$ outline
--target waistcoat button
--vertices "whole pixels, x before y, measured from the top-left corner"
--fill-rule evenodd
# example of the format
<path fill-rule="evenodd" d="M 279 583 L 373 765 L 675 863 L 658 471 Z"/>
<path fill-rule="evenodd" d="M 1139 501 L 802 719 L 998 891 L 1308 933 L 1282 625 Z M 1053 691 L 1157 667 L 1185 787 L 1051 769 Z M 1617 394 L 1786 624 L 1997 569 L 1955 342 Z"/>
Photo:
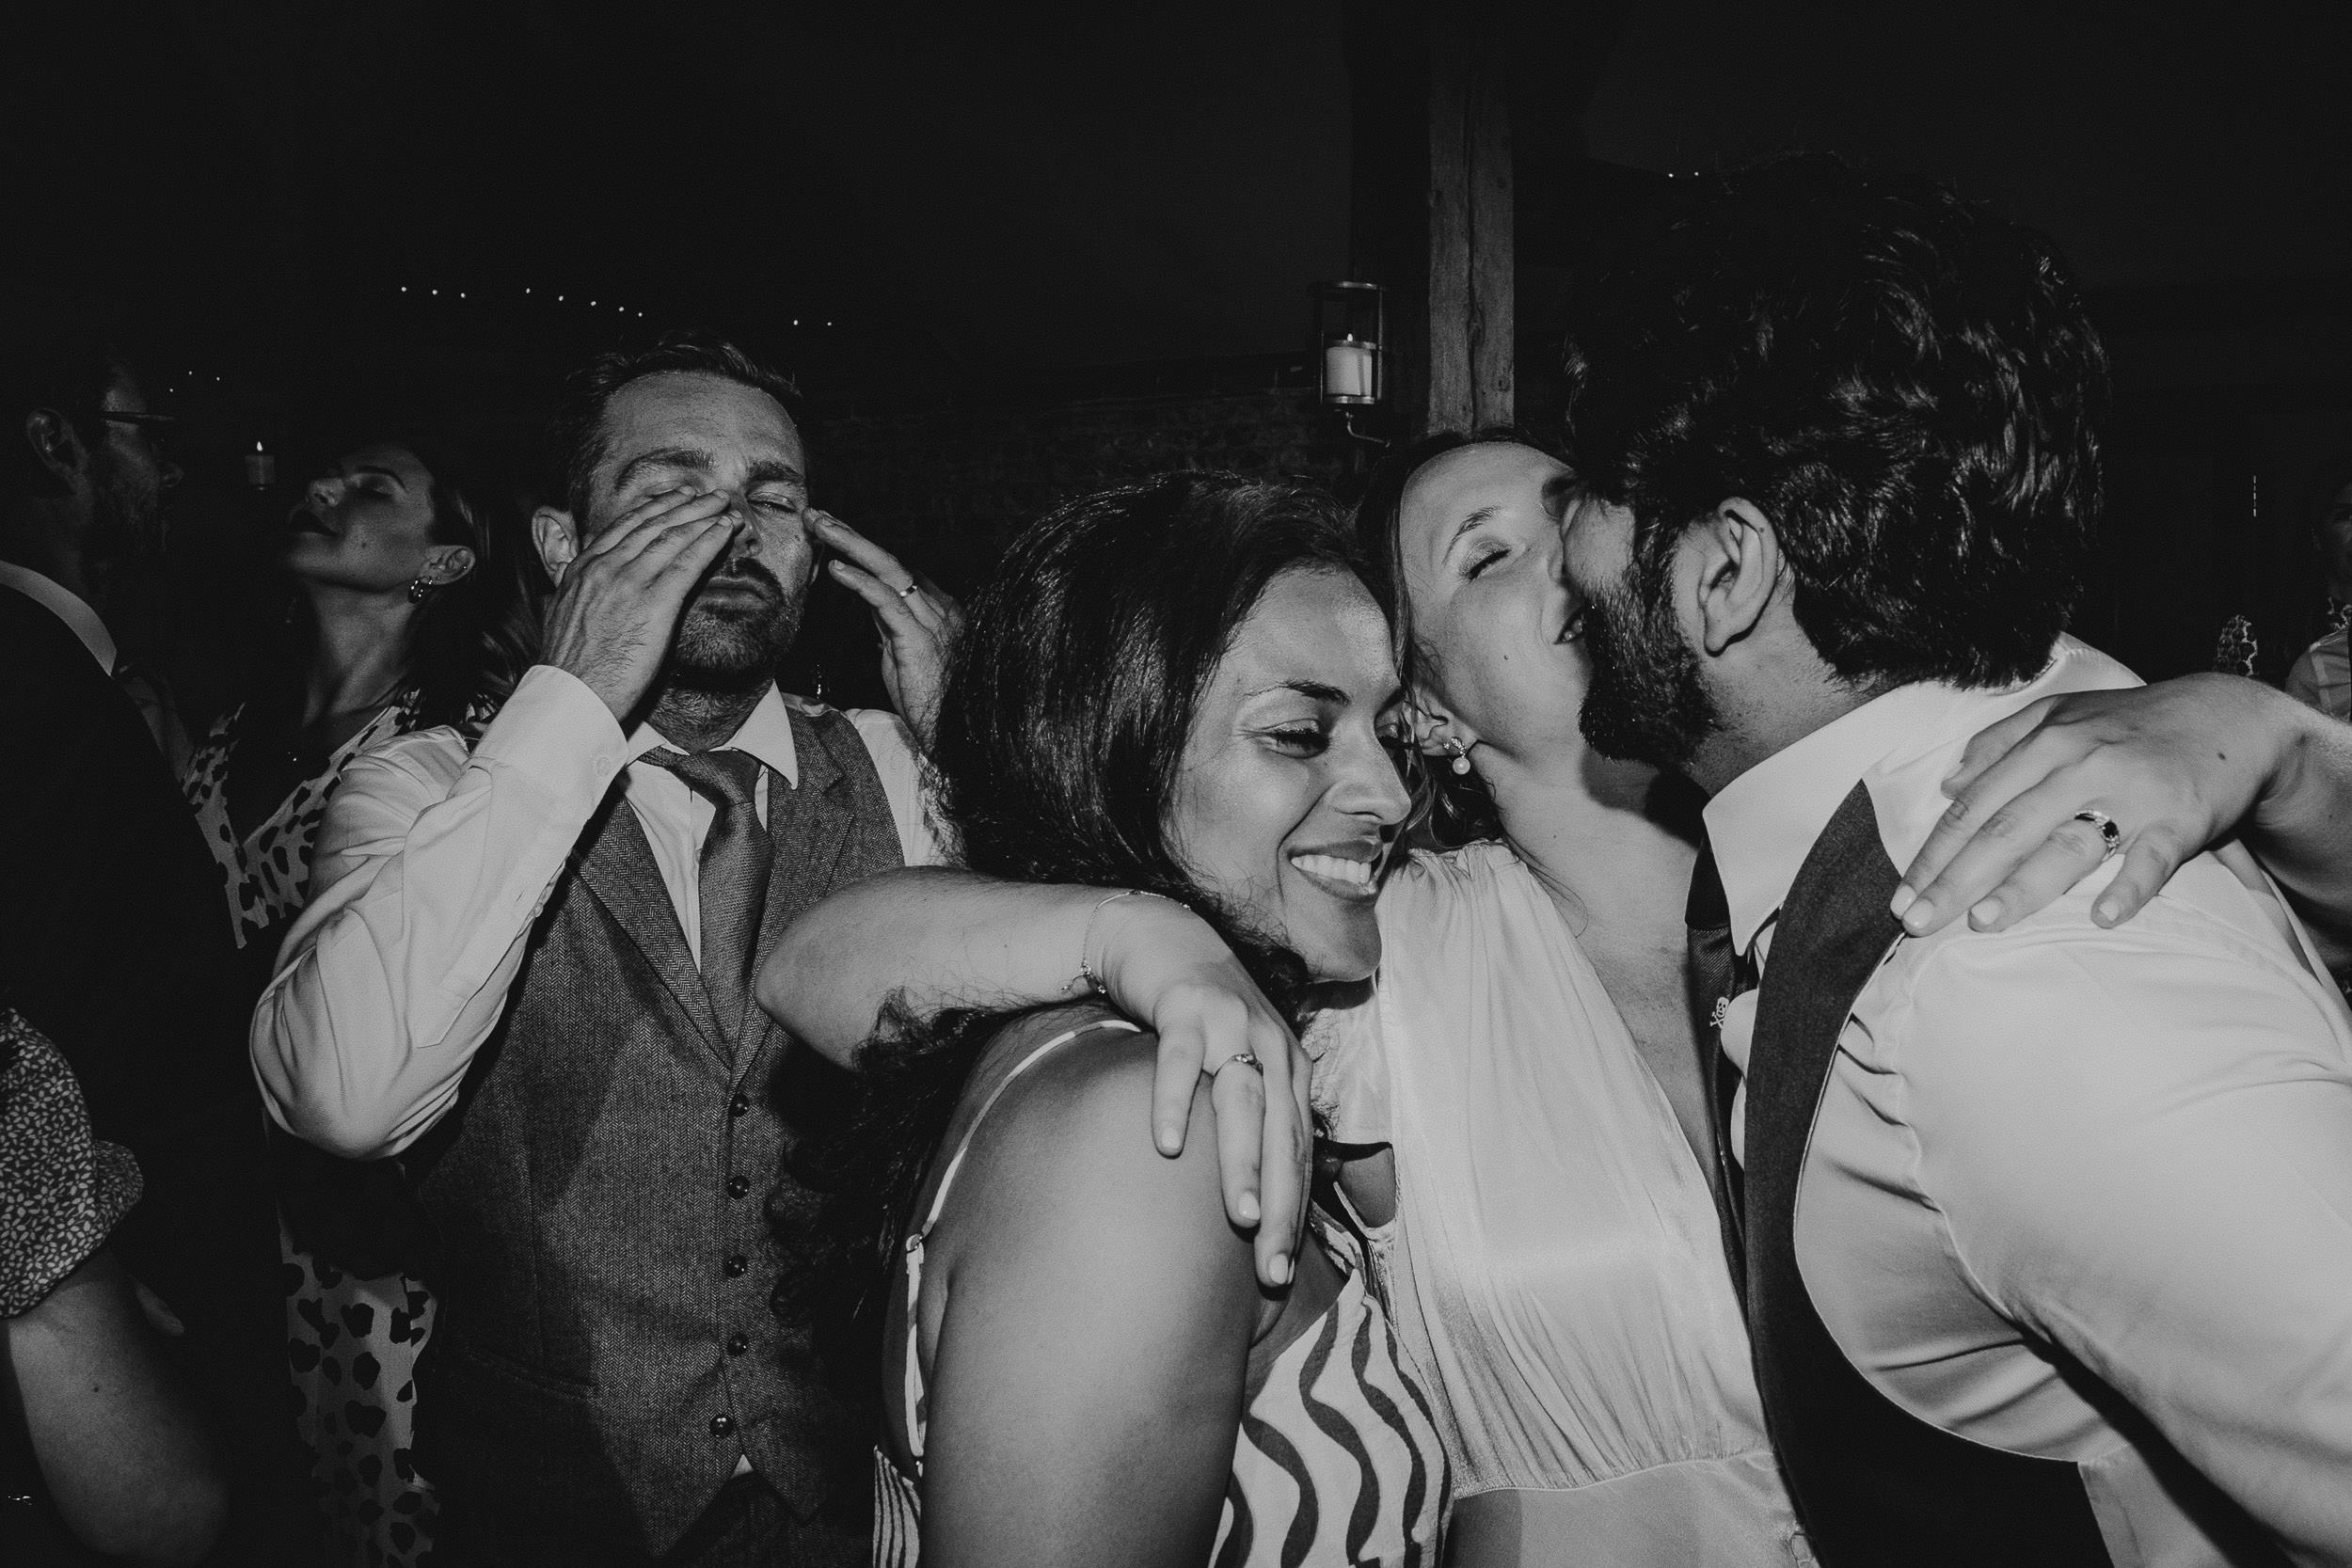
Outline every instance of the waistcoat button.
<path fill-rule="evenodd" d="M 750 1190 L 750 1181 L 740 1174 L 730 1178 L 726 1186 L 726 1191 L 731 1197 L 739 1199 L 747 1195 Z"/>
<path fill-rule="evenodd" d="M 735 1424 L 733 1418 L 725 1413 L 712 1418 L 709 1423 L 709 1431 L 715 1436 L 725 1436 L 734 1430 Z"/>
<path fill-rule="evenodd" d="M 748 1351 L 751 1342 L 747 1335 L 739 1332 L 729 1336 L 725 1345 L 726 1353 L 731 1355 L 740 1355 Z"/>
<path fill-rule="evenodd" d="M 730 1116 L 739 1117 L 747 1114 L 750 1108 L 750 1101 L 746 1096 L 739 1092 L 732 1099 L 728 1107 Z"/>
<path fill-rule="evenodd" d="M 739 1277 L 746 1272 L 748 1267 L 748 1259 L 744 1255 L 737 1254 L 728 1257 L 723 1264 L 725 1275 L 730 1278 Z"/>

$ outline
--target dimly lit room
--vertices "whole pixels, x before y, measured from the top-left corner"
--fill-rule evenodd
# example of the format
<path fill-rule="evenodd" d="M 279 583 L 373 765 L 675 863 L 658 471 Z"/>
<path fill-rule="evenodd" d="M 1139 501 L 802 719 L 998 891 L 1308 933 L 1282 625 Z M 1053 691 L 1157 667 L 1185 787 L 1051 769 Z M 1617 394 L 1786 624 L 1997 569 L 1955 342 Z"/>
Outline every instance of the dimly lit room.
<path fill-rule="evenodd" d="M 0 708 L 24 738 L 0 810 L 0 1562 L 383 1565 L 1100 1563 L 1760 1568 L 1936 1563 L 2352 1564 L 2352 8 L 2314 0 L 2211 8 L 1736 6 L 1724 0 L 1206 0 L 1182 8 L 87 3 L 11 16 L 3 115 L 16 215 L 0 254 Z"/>

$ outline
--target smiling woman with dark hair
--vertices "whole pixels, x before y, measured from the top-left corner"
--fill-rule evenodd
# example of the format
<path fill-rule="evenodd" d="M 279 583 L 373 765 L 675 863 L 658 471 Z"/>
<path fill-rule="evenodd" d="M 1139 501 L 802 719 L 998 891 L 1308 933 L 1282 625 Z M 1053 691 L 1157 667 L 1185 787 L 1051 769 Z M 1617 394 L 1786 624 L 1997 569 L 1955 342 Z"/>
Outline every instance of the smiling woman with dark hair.
<path fill-rule="evenodd" d="M 1164 1160 L 1136 1135 L 1152 1096 L 1154 1040 L 1095 1000 L 1092 951 L 1080 936 L 1064 1004 L 1014 1012 L 965 1008 L 898 1025 L 866 1050 L 866 1109 L 829 1174 L 883 1310 L 884 1450 L 877 1459 L 877 1560 L 969 1562 L 1419 1562 L 1433 1560 L 1445 1465 L 1424 1396 L 1397 1359 L 1386 1319 L 1343 1236 L 1301 1247 L 1290 1288 L 1268 1297 L 1255 1287 L 1249 1241 L 1227 1224 L 1208 1137 Z M 943 803 L 972 869 L 1013 881 L 1091 884 L 1098 915 L 1155 899 L 1184 903 L 1219 933 L 1263 991 L 1295 1009 L 1310 983 L 1361 980 L 1378 959 L 1375 873 L 1408 801 L 1382 736 L 1398 698 L 1384 621 L 1354 572 L 1344 529 L 1311 492 L 1186 473 L 1065 506 L 1021 535 L 975 602 L 949 679 L 936 752 Z M 760 998 L 787 1027 L 824 1000 L 831 964 L 787 932 L 762 976 Z"/>

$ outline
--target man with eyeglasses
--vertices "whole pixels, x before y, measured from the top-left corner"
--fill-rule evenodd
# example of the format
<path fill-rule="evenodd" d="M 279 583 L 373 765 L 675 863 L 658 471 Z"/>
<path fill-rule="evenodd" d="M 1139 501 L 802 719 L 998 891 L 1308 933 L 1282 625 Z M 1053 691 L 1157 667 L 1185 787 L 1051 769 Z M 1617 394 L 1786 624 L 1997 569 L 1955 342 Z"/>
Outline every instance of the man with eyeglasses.
<path fill-rule="evenodd" d="M 135 373 L 73 309 L 53 298 L 0 296 L 0 730 L 18 741 L 10 765 L 0 768 L 0 996 L 57 1045 L 81 1083 L 95 1136 L 129 1148 L 143 1172 L 145 1194 L 115 1234 L 124 1263 L 184 1327 L 177 1351 L 240 1475 L 221 1561 L 278 1560 L 280 1521 L 295 1516 L 277 1464 L 293 1441 L 282 1408 L 282 1309 L 258 1092 L 246 1067 L 234 959 L 214 864 L 134 699 L 118 681 L 120 659 L 105 617 L 111 591 L 129 568 L 161 551 L 166 494 L 182 477 L 159 445 L 165 417 L 147 407 Z"/>

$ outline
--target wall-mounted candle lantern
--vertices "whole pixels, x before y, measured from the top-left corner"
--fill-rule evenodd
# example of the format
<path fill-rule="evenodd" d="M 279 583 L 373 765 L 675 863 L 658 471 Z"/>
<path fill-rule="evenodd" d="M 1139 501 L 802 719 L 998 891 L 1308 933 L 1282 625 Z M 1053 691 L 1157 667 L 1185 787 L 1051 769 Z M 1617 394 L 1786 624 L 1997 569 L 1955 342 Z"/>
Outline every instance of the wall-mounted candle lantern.
<path fill-rule="evenodd" d="M 1384 356 L 1385 326 L 1383 289 L 1377 284 L 1355 281 L 1328 281 L 1310 285 L 1313 307 L 1313 349 L 1320 366 L 1320 399 L 1324 404 L 1343 409 L 1377 405 L 1385 394 Z"/>

